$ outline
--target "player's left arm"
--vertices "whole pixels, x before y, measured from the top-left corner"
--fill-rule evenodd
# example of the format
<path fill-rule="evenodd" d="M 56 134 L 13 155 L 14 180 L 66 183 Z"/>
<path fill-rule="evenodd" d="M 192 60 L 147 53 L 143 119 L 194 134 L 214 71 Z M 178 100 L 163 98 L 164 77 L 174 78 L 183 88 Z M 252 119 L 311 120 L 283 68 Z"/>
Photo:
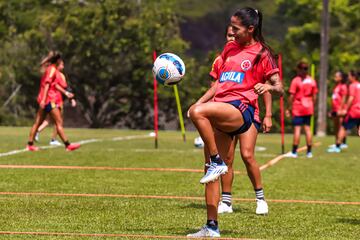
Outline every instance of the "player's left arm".
<path fill-rule="evenodd" d="M 70 98 L 68 99 L 74 98 L 74 94 L 64 89 L 63 87 L 56 83 L 55 86 L 55 88 L 63 94 L 68 98 Z"/>
<path fill-rule="evenodd" d="M 284 93 L 283 85 L 280 79 L 280 77 L 278 73 L 274 73 L 276 74 L 271 75 L 268 81 L 270 83 L 263 83 L 265 84 L 259 83 L 254 86 L 255 93 L 259 94 L 260 95 L 266 93 L 264 92 L 269 92 L 272 94 L 276 94 L 282 96 Z"/>
<path fill-rule="evenodd" d="M 263 95 L 263 99 L 266 111 L 265 114 L 262 124 L 263 131 L 264 133 L 269 132 L 272 126 L 272 96 L 269 92 L 265 92 Z"/>

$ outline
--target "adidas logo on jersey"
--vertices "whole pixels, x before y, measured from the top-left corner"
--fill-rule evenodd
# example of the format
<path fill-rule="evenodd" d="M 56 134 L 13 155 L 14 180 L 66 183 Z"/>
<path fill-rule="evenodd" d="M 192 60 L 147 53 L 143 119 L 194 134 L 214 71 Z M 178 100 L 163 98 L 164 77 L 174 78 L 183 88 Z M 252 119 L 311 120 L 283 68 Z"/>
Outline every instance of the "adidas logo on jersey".
<path fill-rule="evenodd" d="M 236 72 L 230 71 L 232 72 L 223 72 L 220 77 L 220 82 L 230 81 L 242 84 L 244 77 L 244 73 L 242 72 Z"/>

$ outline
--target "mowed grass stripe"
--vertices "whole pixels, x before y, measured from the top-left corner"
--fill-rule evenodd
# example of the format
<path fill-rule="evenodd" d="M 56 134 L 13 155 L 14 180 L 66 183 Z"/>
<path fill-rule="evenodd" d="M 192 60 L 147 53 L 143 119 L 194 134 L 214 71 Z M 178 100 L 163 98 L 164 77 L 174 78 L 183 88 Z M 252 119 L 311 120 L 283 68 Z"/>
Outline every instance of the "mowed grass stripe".
<path fill-rule="evenodd" d="M 171 199 L 180 200 L 196 200 L 203 201 L 205 197 L 187 196 L 172 196 L 150 195 L 141 195 L 119 194 L 100 194 L 78 193 L 56 193 L 34 192 L 0 192 L 0 195 L 5 195 L 28 196 L 38 196 L 61 197 L 99 197 L 120 198 L 124 198 L 147 199 L 163 199 L 167 200 Z M 282 203 L 296 203 L 313 204 L 336 205 L 360 205 L 360 202 L 331 201 L 315 200 L 306 200 L 284 199 L 266 199 L 267 202 Z M 254 202 L 254 199 L 240 198 L 232 198 L 233 201 L 246 202 Z"/>
<path fill-rule="evenodd" d="M 124 167 L 126 168 L 113 167 L 101 166 L 97 167 L 89 166 L 66 166 L 46 165 L 0 165 L 0 169 L 56 169 L 77 170 L 100 170 L 121 171 L 150 171 L 171 172 L 182 172 L 201 173 L 205 171 L 201 169 L 194 169 L 174 168 L 138 168 L 132 167 L 134 168 L 130 168 Z M 235 174 L 240 174 L 245 175 L 245 173 L 240 171 L 234 171 Z"/>
<path fill-rule="evenodd" d="M 5 169 L 61 169 L 84 170 L 101 170 L 124 171 L 155 171 L 178 172 L 202 172 L 205 170 L 199 169 L 195 169 L 173 168 L 124 168 L 112 167 L 102 166 L 98 167 L 86 166 L 59 166 L 53 165 L 55 166 L 49 165 L 46 166 L 42 165 L 0 165 L 0 168 Z M 282 154 L 270 160 L 259 168 L 262 171 L 269 167 L 271 167 L 284 158 L 286 158 L 286 154 Z M 120 139 L 124 140 L 125 139 L 134 139 L 134 136 L 129 136 L 127 137 L 117 138 L 113 138 L 113 140 L 116 139 L 116 141 Z M 307 145 L 302 147 L 298 149 L 298 153 L 304 151 L 307 149 Z M 320 141 L 313 144 L 314 148 L 321 145 Z M 245 174 L 245 173 L 238 171 L 234 171 L 235 174 Z M 144 135 L 142 137 L 149 137 Z M 89 142 L 94 142 L 93 140 Z M 15 150 L 11 152 L 16 152 Z M 24 151 L 19 151 L 22 152 Z"/>
<path fill-rule="evenodd" d="M 112 141 L 116 141 L 131 140 L 140 139 L 153 138 L 153 136 L 149 135 L 132 135 L 130 136 L 126 136 L 114 137 L 109 140 Z M 28 151 L 25 147 L 25 149 L 21 149 L 13 150 L 8 152 L 0 153 L 0 157 L 3 157 L 17 154 L 25 152 L 29 152 Z M 105 141 L 108 139 L 87 139 L 76 142 L 82 145 L 99 142 Z M 42 150 L 55 148 L 64 147 L 63 145 L 58 146 L 54 146 L 48 145 L 50 146 L 40 146 L 39 148 Z"/>
<path fill-rule="evenodd" d="M 188 237 L 184 236 L 174 236 L 152 235 L 130 234 L 120 234 L 98 233 L 75 233 L 53 232 L 20 232 L 4 231 L 0 231 L 0 235 L 21 235 L 54 236 L 61 236 L 82 237 L 120 237 L 133 238 L 154 239 L 189 239 Z M 252 240 L 248 238 L 224 238 L 220 237 L 215 239 L 224 240 L 231 240 L 235 239 L 240 240 Z M 203 238 L 201 239 L 205 239 L 207 238 Z"/>

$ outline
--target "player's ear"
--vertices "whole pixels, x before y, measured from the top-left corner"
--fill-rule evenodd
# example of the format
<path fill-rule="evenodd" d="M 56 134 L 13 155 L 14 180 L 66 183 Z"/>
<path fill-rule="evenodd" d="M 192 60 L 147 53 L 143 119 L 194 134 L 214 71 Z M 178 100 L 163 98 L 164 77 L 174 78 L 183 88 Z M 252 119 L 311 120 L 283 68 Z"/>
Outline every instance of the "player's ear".
<path fill-rule="evenodd" d="M 254 33 L 255 27 L 252 25 L 251 24 L 248 28 L 248 32 L 250 33 Z"/>

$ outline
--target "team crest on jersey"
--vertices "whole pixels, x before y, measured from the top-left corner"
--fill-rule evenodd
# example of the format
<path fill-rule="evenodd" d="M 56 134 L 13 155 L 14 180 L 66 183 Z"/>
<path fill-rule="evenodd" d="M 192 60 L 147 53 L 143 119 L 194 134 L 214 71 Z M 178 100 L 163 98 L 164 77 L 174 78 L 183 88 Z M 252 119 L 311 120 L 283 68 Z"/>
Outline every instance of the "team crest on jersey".
<path fill-rule="evenodd" d="M 240 65 L 242 70 L 245 71 L 249 70 L 252 66 L 251 61 L 249 60 L 244 60 L 240 63 L 242 64 Z"/>

